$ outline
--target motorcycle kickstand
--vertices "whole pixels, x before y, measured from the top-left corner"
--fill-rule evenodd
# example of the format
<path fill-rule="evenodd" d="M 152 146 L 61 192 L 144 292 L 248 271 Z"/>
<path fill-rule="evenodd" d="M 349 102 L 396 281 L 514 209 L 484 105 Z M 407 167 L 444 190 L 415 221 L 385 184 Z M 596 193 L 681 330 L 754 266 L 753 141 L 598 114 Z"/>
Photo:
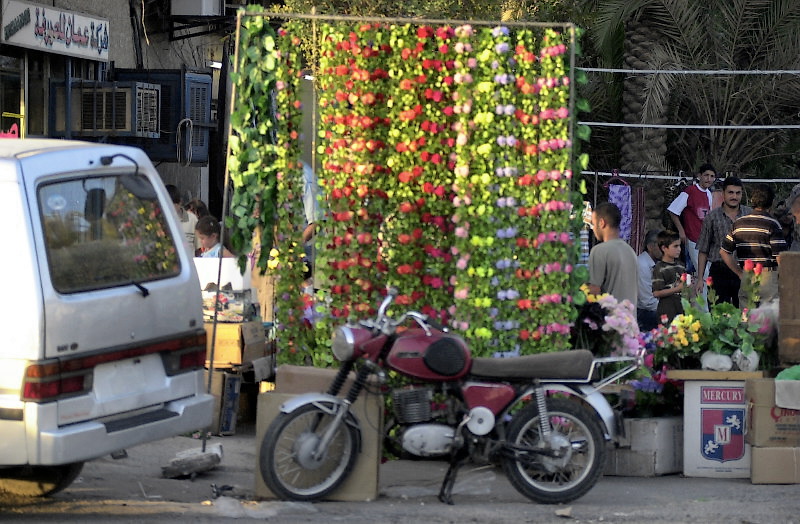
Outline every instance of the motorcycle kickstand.
<path fill-rule="evenodd" d="M 440 501 L 449 505 L 454 505 L 452 498 L 452 492 L 458 471 L 468 459 L 468 455 L 459 457 L 459 453 L 456 452 L 452 454 L 449 465 L 449 467 L 444 478 L 438 497 Z"/>

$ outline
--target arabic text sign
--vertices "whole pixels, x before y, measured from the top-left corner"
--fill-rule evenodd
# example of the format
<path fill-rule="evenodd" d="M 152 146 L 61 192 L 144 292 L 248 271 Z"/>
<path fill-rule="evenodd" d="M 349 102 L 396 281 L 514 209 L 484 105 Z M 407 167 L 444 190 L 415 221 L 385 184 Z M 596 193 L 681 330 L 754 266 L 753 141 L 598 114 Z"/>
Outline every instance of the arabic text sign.
<path fill-rule="evenodd" d="M 86 16 L 82 14 L 15 0 L 3 0 L 2 25 L 0 29 L 0 41 L 8 44 L 94 60 L 108 61 L 109 41 L 110 30 L 108 20 Z"/>

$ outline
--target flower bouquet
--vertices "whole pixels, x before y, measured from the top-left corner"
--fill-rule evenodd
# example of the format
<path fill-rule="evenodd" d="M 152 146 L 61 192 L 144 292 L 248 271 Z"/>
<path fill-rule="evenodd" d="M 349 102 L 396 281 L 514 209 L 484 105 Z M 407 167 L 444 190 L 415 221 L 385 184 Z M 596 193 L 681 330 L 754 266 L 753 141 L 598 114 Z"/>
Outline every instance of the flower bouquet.
<path fill-rule="evenodd" d="M 729 369 L 738 363 L 739 369 L 755 370 L 760 360 L 763 367 L 766 363 L 763 357 L 768 355 L 767 335 L 763 334 L 761 317 L 752 315 L 748 308 L 740 309 L 729 303 L 716 301 L 716 295 L 709 286 L 708 302 L 700 295 L 693 301 L 682 299 L 684 313 L 676 316 L 670 323 L 661 325 L 650 334 L 650 339 L 655 348 L 654 355 L 654 364 L 676 369 L 701 369 L 703 356 L 720 356 L 732 359 Z M 722 369 L 706 365 L 708 369 Z"/>
<path fill-rule="evenodd" d="M 596 356 L 635 356 L 640 349 L 639 332 L 634 306 L 627 300 L 619 302 L 610 294 L 594 295 L 588 292 L 588 288 L 584 285 L 581 290 L 586 298 L 579 307 L 578 318 L 575 323 L 572 334 L 574 347 L 590 349 Z"/>

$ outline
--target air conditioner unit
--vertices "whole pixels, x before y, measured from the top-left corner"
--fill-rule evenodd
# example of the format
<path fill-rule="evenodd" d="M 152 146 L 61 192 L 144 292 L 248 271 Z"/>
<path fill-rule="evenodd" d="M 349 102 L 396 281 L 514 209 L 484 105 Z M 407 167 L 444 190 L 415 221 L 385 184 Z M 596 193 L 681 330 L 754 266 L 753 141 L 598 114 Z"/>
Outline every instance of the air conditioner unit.
<path fill-rule="evenodd" d="M 207 164 L 212 130 L 216 130 L 217 125 L 212 115 L 211 106 L 213 86 L 212 75 L 209 70 L 195 69 L 162 69 L 140 70 L 119 68 L 114 70 L 114 79 L 120 82 L 145 82 L 161 85 L 160 137 L 154 140 L 127 137 L 119 142 L 143 148 L 153 162 L 174 162 L 198 165 Z"/>
<path fill-rule="evenodd" d="M 161 106 L 161 85 L 142 82 L 86 82 L 78 81 L 73 83 L 70 93 L 69 130 L 72 136 L 126 136 L 146 138 L 159 138 L 160 134 L 159 122 Z M 62 136 L 67 133 L 67 87 L 63 84 L 54 86 L 51 92 L 54 96 L 54 110 L 55 120 L 51 135 Z"/>
<path fill-rule="evenodd" d="M 220 16 L 223 14 L 224 0 L 171 0 L 171 16 Z"/>

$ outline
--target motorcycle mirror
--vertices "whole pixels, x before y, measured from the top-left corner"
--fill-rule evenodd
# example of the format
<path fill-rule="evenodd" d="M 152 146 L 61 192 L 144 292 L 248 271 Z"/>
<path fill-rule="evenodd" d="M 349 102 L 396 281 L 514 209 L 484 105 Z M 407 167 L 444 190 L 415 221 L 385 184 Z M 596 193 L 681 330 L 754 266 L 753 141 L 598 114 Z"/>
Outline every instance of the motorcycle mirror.
<path fill-rule="evenodd" d="M 396 288 L 387 288 L 387 294 L 380 306 L 377 314 L 377 318 L 380 319 L 384 318 L 386 310 L 393 300 L 397 296 L 398 292 Z"/>

